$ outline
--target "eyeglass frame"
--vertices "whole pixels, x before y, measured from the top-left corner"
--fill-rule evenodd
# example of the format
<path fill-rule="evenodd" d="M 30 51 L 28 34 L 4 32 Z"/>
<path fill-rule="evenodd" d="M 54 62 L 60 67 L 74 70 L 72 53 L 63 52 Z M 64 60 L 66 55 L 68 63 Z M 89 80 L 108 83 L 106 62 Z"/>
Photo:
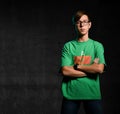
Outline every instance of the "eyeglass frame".
<path fill-rule="evenodd" d="M 89 20 L 87 21 L 77 21 L 76 24 L 78 25 L 79 24 L 84 26 L 89 25 L 87 24 L 91 22 Z"/>

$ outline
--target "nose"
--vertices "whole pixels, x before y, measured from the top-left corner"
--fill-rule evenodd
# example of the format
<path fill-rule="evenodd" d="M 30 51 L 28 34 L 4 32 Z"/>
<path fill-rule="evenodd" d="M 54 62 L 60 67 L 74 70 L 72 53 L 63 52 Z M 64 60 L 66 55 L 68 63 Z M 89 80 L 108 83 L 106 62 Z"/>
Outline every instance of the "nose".
<path fill-rule="evenodd" d="M 82 22 L 80 22 L 80 27 L 84 26 L 84 23 Z"/>

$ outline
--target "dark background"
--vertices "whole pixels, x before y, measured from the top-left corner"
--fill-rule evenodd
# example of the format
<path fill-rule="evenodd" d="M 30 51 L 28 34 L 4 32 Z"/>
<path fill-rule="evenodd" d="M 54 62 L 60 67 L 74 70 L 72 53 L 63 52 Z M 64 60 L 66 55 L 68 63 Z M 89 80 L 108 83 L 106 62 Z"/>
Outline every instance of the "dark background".
<path fill-rule="evenodd" d="M 0 114 L 60 114 L 61 103 L 62 97 L 60 88 L 61 84 L 62 77 L 58 73 L 60 65 L 60 59 L 61 49 L 64 43 L 69 40 L 73 39 L 75 35 L 74 28 L 72 24 L 72 16 L 74 12 L 78 9 L 85 9 L 89 11 L 93 17 L 92 20 L 92 27 L 90 33 L 90 37 L 99 41 L 102 42 L 105 48 L 105 54 L 107 66 L 107 71 L 101 75 L 101 89 L 103 97 L 103 107 L 105 111 L 105 114 L 120 114 L 119 107 L 120 95 L 119 91 L 120 89 L 119 82 L 120 84 L 119 67 L 120 63 L 119 56 L 120 51 L 119 44 L 119 25 L 120 27 L 119 18 L 119 7 L 115 1 L 111 1 L 87 0 L 80 0 L 50 1 L 43 0 L 37 1 L 17 1 L 11 0 L 7 1 L 5 0 L 0 3 Z M 84 111 L 81 107 L 81 111 L 84 113 Z"/>

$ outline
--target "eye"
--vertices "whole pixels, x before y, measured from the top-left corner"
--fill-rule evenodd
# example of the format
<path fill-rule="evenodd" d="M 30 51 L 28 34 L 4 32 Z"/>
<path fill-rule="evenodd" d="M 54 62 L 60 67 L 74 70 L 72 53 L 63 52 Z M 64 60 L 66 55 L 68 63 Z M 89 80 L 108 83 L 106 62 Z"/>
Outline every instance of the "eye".
<path fill-rule="evenodd" d="M 87 20 L 83 21 L 77 21 L 76 24 L 79 24 L 84 26 L 88 24 L 90 22 Z"/>

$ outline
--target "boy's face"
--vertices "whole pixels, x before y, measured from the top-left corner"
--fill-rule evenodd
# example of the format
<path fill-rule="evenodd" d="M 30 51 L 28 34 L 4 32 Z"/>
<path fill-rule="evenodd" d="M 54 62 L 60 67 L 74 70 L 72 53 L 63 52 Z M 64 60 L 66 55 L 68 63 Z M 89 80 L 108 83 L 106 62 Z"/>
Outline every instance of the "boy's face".
<path fill-rule="evenodd" d="M 91 22 L 89 20 L 87 15 L 83 15 L 76 23 L 76 28 L 78 32 L 82 35 L 83 35 L 87 34 L 89 30 L 91 27 Z"/>

